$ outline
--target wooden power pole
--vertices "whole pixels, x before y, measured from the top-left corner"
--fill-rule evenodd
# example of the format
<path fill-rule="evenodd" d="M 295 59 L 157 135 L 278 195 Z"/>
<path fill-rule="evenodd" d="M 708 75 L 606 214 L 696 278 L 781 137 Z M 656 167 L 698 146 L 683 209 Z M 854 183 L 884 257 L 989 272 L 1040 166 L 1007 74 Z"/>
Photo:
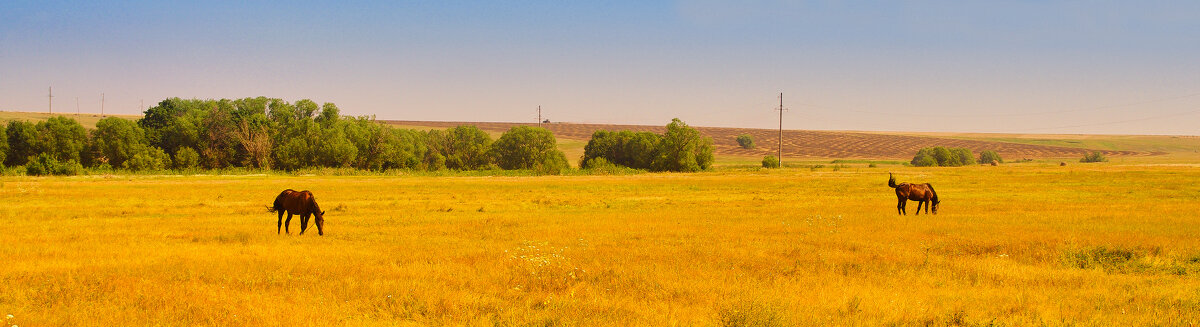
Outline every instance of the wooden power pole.
<path fill-rule="evenodd" d="M 104 117 L 104 109 L 105 95 L 106 94 L 102 93 L 101 106 L 101 117 Z"/>
<path fill-rule="evenodd" d="M 52 97 L 53 99 L 52 91 L 52 87 L 53 86 L 49 87 L 48 99 L 49 113 L 53 114 L 52 113 Z"/>
<path fill-rule="evenodd" d="M 780 165 L 782 168 L 782 143 L 783 139 L 782 122 L 782 118 L 783 112 L 787 110 L 783 106 L 783 93 L 780 93 L 780 104 L 778 109 L 776 109 L 779 113 L 779 135 L 778 150 L 777 154 Z"/>
<path fill-rule="evenodd" d="M 540 105 L 538 107 L 538 120 L 537 122 L 539 126 L 541 125 L 543 121 L 542 116 L 542 109 Z"/>

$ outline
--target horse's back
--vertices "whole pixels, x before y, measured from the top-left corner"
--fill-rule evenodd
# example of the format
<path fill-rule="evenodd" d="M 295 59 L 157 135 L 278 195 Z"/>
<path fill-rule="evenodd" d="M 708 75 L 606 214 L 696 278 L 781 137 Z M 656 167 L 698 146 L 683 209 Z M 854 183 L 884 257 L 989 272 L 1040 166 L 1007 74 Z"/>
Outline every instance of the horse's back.
<path fill-rule="evenodd" d="M 283 208 L 294 214 L 304 214 L 311 213 L 315 200 L 315 196 L 309 191 L 296 191 L 288 189 L 280 195 Z"/>

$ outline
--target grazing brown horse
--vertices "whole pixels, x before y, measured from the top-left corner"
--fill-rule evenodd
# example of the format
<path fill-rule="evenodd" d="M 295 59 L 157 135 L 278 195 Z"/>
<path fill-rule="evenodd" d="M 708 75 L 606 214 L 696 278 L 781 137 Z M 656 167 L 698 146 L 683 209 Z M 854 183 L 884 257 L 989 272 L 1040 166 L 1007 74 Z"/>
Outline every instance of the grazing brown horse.
<path fill-rule="evenodd" d="M 280 193 L 275 200 L 272 206 L 268 206 L 268 210 L 274 212 L 278 212 L 279 218 L 277 225 L 277 234 L 280 226 L 289 234 L 288 228 L 293 215 L 297 214 L 301 216 L 301 230 L 300 235 L 302 235 L 307 228 L 310 215 L 315 216 L 315 224 L 318 229 L 319 235 L 323 235 L 324 211 L 321 211 L 312 193 L 308 191 L 295 191 L 291 189 L 287 189 Z M 288 216 L 285 223 L 283 217 L 285 210 Z"/>
<path fill-rule="evenodd" d="M 928 183 L 922 184 L 914 184 L 906 183 L 896 184 L 893 176 L 890 172 L 888 186 L 894 188 L 898 201 L 897 209 L 899 214 L 906 214 L 906 204 L 908 200 L 918 201 L 918 206 L 916 214 L 919 215 L 923 203 L 927 214 L 932 206 L 932 213 L 936 215 L 940 201 L 932 185 Z"/>

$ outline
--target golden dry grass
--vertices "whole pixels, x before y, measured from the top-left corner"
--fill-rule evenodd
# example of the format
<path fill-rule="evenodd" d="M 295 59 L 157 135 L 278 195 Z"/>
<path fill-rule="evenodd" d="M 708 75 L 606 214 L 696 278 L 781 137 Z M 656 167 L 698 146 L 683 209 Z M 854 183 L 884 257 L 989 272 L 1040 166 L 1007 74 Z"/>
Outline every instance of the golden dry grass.
<path fill-rule="evenodd" d="M 1200 172 L 1192 166 L 1073 165 L 1066 167 L 1045 165 L 945 168 L 891 168 L 902 181 L 931 181 L 944 202 L 939 215 L 898 216 L 883 168 L 751 170 L 693 174 L 650 174 L 630 176 L 495 177 L 150 176 L 136 177 L 0 177 L 4 243 L 0 250 L 0 315 L 12 314 L 6 325 L 710 325 L 744 326 L 757 325 L 1194 325 L 1200 322 Z M 328 215 L 326 235 L 275 235 L 275 216 L 263 208 L 283 188 L 311 189 Z"/>

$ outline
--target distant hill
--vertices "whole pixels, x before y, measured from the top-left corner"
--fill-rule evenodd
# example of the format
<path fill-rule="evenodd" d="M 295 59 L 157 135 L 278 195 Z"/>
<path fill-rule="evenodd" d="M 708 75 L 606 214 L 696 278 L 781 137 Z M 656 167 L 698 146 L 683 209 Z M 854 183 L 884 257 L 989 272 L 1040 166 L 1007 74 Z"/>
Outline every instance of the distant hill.
<path fill-rule="evenodd" d="M 1200 136 L 1135 136 L 942 133 L 877 132 L 784 130 L 783 152 L 786 157 L 816 159 L 910 159 L 918 149 L 931 146 L 965 147 L 977 153 L 986 150 L 996 150 L 1006 159 L 1036 158 L 1078 158 L 1092 151 L 1100 151 L 1109 156 L 1149 156 L 1169 153 L 1200 152 Z M 665 126 L 561 123 L 533 124 L 523 123 L 415 121 L 382 120 L 379 122 L 399 127 L 425 129 L 446 128 L 462 125 L 474 125 L 496 136 L 515 126 L 523 125 L 528 126 L 539 125 L 552 131 L 559 140 L 560 147 L 572 158 L 582 155 L 582 148 L 595 130 L 617 131 L 622 130 L 664 132 Z M 716 154 L 722 156 L 758 157 L 776 153 L 779 131 L 767 129 L 704 127 L 695 126 L 702 133 L 713 138 Z M 0 111 L 0 123 L 11 120 L 42 121 L 53 115 L 45 113 Z M 102 117 L 98 114 L 56 114 L 78 120 L 85 127 L 91 129 Z M 736 141 L 736 135 L 750 134 L 759 146 L 755 149 L 742 149 Z M 135 120 L 141 115 L 105 115 Z"/>
<path fill-rule="evenodd" d="M 1093 149 L 1052 145 L 1045 145 L 955 137 L 945 137 L 925 135 L 906 135 L 902 133 L 784 130 L 783 152 L 786 157 L 821 159 L 910 159 L 920 148 L 933 146 L 964 147 L 977 153 L 984 150 L 996 150 L 1002 157 L 1011 159 L 1030 158 L 1076 158 L 1095 150 L 1100 151 L 1109 156 L 1145 156 L 1155 154 L 1147 151 L 1118 150 L 1101 148 Z M 699 131 L 713 139 L 717 155 L 757 157 L 775 153 L 779 138 L 779 130 L 740 128 L 696 127 Z M 664 132 L 665 126 L 556 123 L 540 124 L 551 131 L 559 138 L 586 142 L 594 131 L 601 130 L 615 131 L 620 130 Z M 474 125 L 488 132 L 501 133 L 514 126 L 522 125 L 531 126 L 539 124 L 482 122 L 383 121 L 382 122 L 396 126 L 414 128 L 444 128 L 462 125 Z M 735 140 L 736 135 L 750 134 L 759 148 L 753 149 L 742 149 Z"/>

